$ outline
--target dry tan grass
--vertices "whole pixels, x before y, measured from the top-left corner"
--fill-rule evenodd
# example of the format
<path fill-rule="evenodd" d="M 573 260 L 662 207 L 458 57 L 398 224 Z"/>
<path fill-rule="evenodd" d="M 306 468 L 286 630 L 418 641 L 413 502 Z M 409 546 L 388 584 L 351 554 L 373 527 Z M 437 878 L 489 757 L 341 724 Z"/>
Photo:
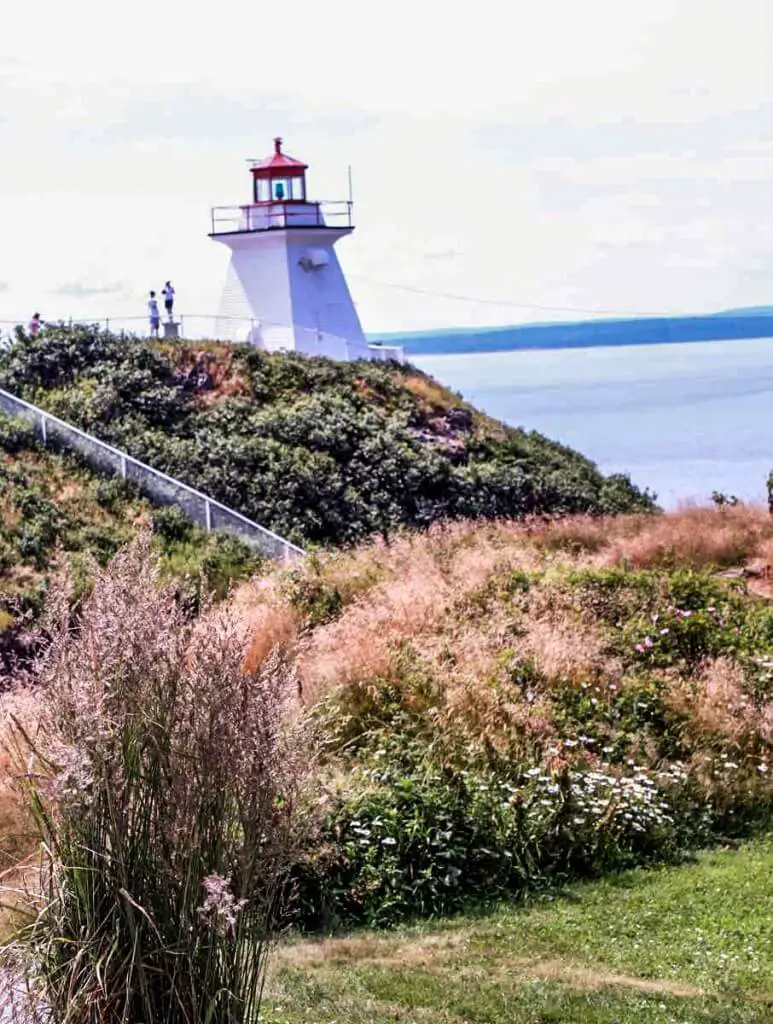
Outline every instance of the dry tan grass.
<path fill-rule="evenodd" d="M 197 403 L 206 407 L 215 404 L 227 397 L 252 394 L 249 380 L 234 366 L 233 351 L 221 343 L 213 342 L 203 342 L 195 345 L 187 345 L 180 351 L 166 350 L 171 359 L 176 361 L 179 371 L 188 372 L 199 366 L 210 376 L 210 389 L 197 394 Z"/>
<path fill-rule="evenodd" d="M 743 670 L 738 664 L 728 658 L 720 657 L 706 665 L 702 673 L 692 683 L 675 678 L 669 690 L 668 700 L 672 706 L 689 715 L 692 729 L 709 737 L 721 736 L 742 747 L 749 739 L 757 738 L 766 743 L 773 743 L 773 701 L 767 702 L 761 709 L 745 692 Z"/>
<path fill-rule="evenodd" d="M 528 540 L 541 549 L 571 553 L 581 556 L 601 551 L 609 546 L 612 524 L 610 520 L 578 515 L 547 520 L 540 519 L 524 524 L 521 528 Z M 638 517 L 630 517 L 632 531 L 638 527 Z M 620 529 L 623 517 L 615 526 Z"/>
<path fill-rule="evenodd" d="M 237 588 L 230 600 L 229 614 L 241 621 L 250 632 L 251 639 L 244 661 L 245 672 L 256 672 L 274 649 L 286 649 L 297 641 L 300 624 L 300 615 L 282 598 L 275 579 L 269 578 L 255 583 L 245 584 Z"/>
<path fill-rule="evenodd" d="M 524 639 L 524 648 L 534 661 L 542 675 L 548 679 L 573 684 L 605 677 L 618 677 L 622 671 L 617 661 L 608 655 L 598 630 L 591 624 L 578 620 L 565 611 L 556 610 L 546 617 L 530 617 Z"/>
<path fill-rule="evenodd" d="M 719 567 L 743 565 L 757 558 L 769 562 L 773 553 L 773 517 L 761 506 L 741 504 L 722 508 L 685 504 L 675 512 L 656 516 L 629 515 L 602 519 L 585 516 L 575 516 L 553 521 L 541 521 L 525 525 L 523 529 L 530 542 L 543 549 L 568 552 L 587 557 L 597 564 L 624 565 L 639 569 L 684 566 L 700 568 L 712 565 Z"/>
<path fill-rule="evenodd" d="M 339 580 L 345 565 L 356 567 L 359 580 L 373 580 L 370 586 L 362 584 L 336 620 L 312 631 L 300 657 L 304 698 L 312 703 L 332 690 L 345 691 L 349 706 L 363 708 L 376 701 L 379 688 L 386 682 L 398 691 L 405 706 L 432 714 L 447 737 L 458 736 L 466 743 L 513 754 L 554 733 L 548 693 L 523 692 L 513 684 L 511 665 L 502 652 L 515 650 L 536 662 L 539 673 L 571 682 L 611 674 L 617 667 L 603 652 L 602 643 L 592 626 L 567 610 L 538 605 L 519 609 L 499 591 L 514 571 L 535 571 L 550 563 L 550 557 L 525 540 L 523 528 L 515 523 L 461 524 L 435 529 L 424 535 L 405 535 L 387 547 L 379 543 L 350 559 L 335 559 L 334 572 Z"/>
<path fill-rule="evenodd" d="M 421 967 L 437 972 L 448 971 L 466 976 L 473 982 L 505 974 L 529 981 L 548 981 L 571 986 L 575 990 L 587 992 L 613 987 L 683 998 L 696 998 L 704 993 L 696 986 L 666 978 L 648 978 L 590 967 L 572 960 L 517 956 L 508 953 L 487 956 L 484 964 L 466 963 L 472 928 L 455 928 L 407 942 L 403 936 L 398 941 L 388 936 L 332 939 L 288 944 L 279 947 L 271 972 L 272 979 L 286 966 L 323 969 L 348 964 L 405 969 Z"/>
<path fill-rule="evenodd" d="M 430 549 L 407 541 L 400 543 L 394 559 L 402 571 L 376 584 L 352 603 L 339 619 L 315 631 L 301 663 L 301 674 L 306 692 L 316 697 L 329 688 L 367 678 L 382 678 L 389 675 L 394 644 L 419 635 L 444 617 L 451 590 Z"/>
<path fill-rule="evenodd" d="M 476 660 L 476 671 L 481 672 L 482 644 L 474 647 L 470 630 L 465 628 L 455 642 L 453 634 L 456 623 L 465 621 L 465 602 L 503 568 L 535 568 L 540 557 L 525 545 L 504 545 L 496 526 L 474 533 L 466 523 L 432 530 L 426 535 L 405 535 L 387 547 L 380 543 L 370 549 L 377 568 L 369 569 L 367 551 L 355 562 L 360 580 L 374 580 L 369 587 L 365 582 L 337 620 L 316 630 L 303 656 L 301 671 L 306 693 L 315 697 L 330 687 L 362 680 L 389 677 L 396 649 L 409 642 L 429 655 L 436 650 L 432 640 L 440 636 L 451 651 L 457 650 L 462 661 Z"/>
<path fill-rule="evenodd" d="M 308 571 L 340 595 L 342 611 L 333 621 L 310 630 L 299 650 L 299 670 L 304 700 L 311 704 L 333 689 L 346 689 L 355 706 L 370 701 L 385 682 L 400 691 L 407 706 L 420 707 L 423 700 L 447 726 L 498 749 L 552 734 L 550 687 L 594 683 L 622 683 L 622 666 L 608 651 L 598 625 L 566 601 L 559 583 L 568 567 L 626 565 L 633 567 L 726 565 L 765 561 L 773 551 L 773 517 L 757 507 L 739 506 L 725 509 L 691 507 L 663 516 L 628 516 L 602 520 L 579 516 L 553 522 L 457 523 L 319 558 Z M 729 663 L 719 662 L 708 668 L 701 682 L 696 714 L 706 731 L 716 728 L 729 737 L 746 730 L 738 671 Z M 269 580 L 240 605 L 240 615 L 248 608 L 255 630 L 250 664 L 263 660 L 274 643 L 297 640 L 303 619 L 290 608 L 279 585 Z M 518 602 L 507 597 L 500 588 L 518 570 L 542 573 L 543 583 Z M 513 683 L 513 658 L 532 663 L 548 691 L 523 694 Z M 681 683 L 673 690 L 675 703 L 697 700 Z M 553 573 L 560 586 L 550 586 Z"/>
<path fill-rule="evenodd" d="M 426 410 L 443 410 L 451 407 L 460 407 L 471 408 L 458 395 L 432 378 L 414 372 L 405 373 L 401 375 L 401 382 L 405 388 L 420 399 Z"/>
<path fill-rule="evenodd" d="M 673 514 L 644 520 L 638 532 L 630 536 L 614 536 L 609 546 L 609 559 L 617 564 L 625 563 L 634 568 L 689 566 L 697 569 L 711 565 L 722 567 L 742 565 L 760 556 L 764 546 L 773 538 L 773 517 L 763 508 L 751 505 L 740 505 L 721 509 L 696 506 L 686 506 Z"/>
<path fill-rule="evenodd" d="M 43 877 L 40 854 L 36 851 L 26 859 L 0 873 L 0 943 L 9 938 L 39 907 L 38 899 L 43 889 Z"/>
<path fill-rule="evenodd" d="M 58 504 L 67 503 L 76 505 L 82 500 L 83 490 L 83 485 L 77 481 L 68 480 L 65 482 L 56 481 L 57 485 L 55 490 L 52 489 L 52 500 Z"/>
<path fill-rule="evenodd" d="M 22 794 L 16 781 L 23 766 L 19 763 L 24 754 L 21 748 L 22 739 L 19 734 L 15 723 L 19 723 L 30 738 L 35 735 L 40 710 L 37 696 L 28 692 L 20 691 L 13 693 L 5 693 L 0 698 L 0 872 L 13 868 L 23 861 L 34 851 L 36 844 L 31 819 Z"/>

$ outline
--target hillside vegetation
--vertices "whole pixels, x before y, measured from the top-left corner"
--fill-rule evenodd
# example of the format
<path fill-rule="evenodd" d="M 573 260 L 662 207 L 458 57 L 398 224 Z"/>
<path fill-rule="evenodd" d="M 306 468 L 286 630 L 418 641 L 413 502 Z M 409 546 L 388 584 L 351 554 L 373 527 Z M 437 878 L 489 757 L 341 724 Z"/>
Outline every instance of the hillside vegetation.
<path fill-rule="evenodd" d="M 344 364 L 322 359 L 265 354 L 248 345 L 147 343 L 118 337 L 85 327 L 45 329 L 36 339 L 19 334 L 15 348 L 0 357 L 0 386 L 45 408 L 297 542 L 349 543 L 376 533 L 387 535 L 403 526 L 424 526 L 437 520 L 549 513 L 604 514 L 653 508 L 651 496 L 636 489 L 625 476 L 604 477 L 588 459 L 533 432 L 509 428 L 482 415 L 419 371 L 404 367 L 372 363 Z"/>
<path fill-rule="evenodd" d="M 679 854 L 685 849 L 771 826 L 773 806 L 773 607 L 769 565 L 773 558 L 773 518 L 763 510 L 738 505 L 657 516 L 575 517 L 553 522 L 453 523 L 340 552 L 316 553 L 292 568 L 274 567 L 238 586 L 224 612 L 248 638 L 241 658 L 251 674 L 278 654 L 292 663 L 301 704 L 313 721 L 322 832 L 297 866 L 295 919 L 308 928 L 352 922 L 388 923 L 410 914 L 438 914 L 469 902 Z M 250 565 L 226 565 L 234 580 Z M 170 548 L 161 546 L 163 575 Z"/>
<path fill-rule="evenodd" d="M 551 897 L 576 880 L 682 860 L 700 846 L 733 845 L 773 824 L 773 609 L 769 597 L 773 518 L 761 509 L 728 505 L 670 515 L 447 524 L 342 551 L 318 552 L 293 567 L 270 567 L 219 605 L 181 608 L 173 588 L 164 587 L 146 534 L 101 569 L 73 622 L 66 588 L 53 587 L 53 639 L 21 691 L 5 696 L 6 732 L 20 748 L 15 769 L 32 795 L 33 822 L 54 860 L 51 895 L 25 940 L 32 965 L 41 965 L 62 1016 L 74 997 L 106 1007 L 104 1019 L 117 1020 L 130 999 L 138 1019 L 196 1020 L 204 1007 L 232 999 L 248 1009 L 213 1019 L 253 1020 L 263 994 L 264 940 L 285 922 L 308 932 L 431 918 L 516 897 L 519 902 Z M 388 962 L 352 967 L 352 978 L 370 1000 L 387 1000 L 398 1020 L 420 990 L 428 1019 L 551 1020 L 720 1020 L 734 993 L 722 998 L 715 981 L 704 999 L 702 967 L 671 986 L 669 970 L 634 1005 L 617 991 L 642 964 L 658 965 L 638 932 L 615 966 L 608 943 L 586 941 L 588 955 L 597 952 L 609 982 L 581 995 L 553 985 L 525 992 L 509 956 L 497 957 L 486 928 L 477 1003 L 463 987 L 424 983 L 443 964 L 406 974 L 402 990 Z M 351 1001 L 333 972 L 299 986 L 292 968 L 277 978 L 268 1019 L 288 1024 L 316 1018 L 318 1004 L 347 1016 Z M 0 788 L 6 857 L 31 850 L 30 823 L 8 777 Z M 724 956 L 749 955 L 733 975 L 733 985 L 765 962 L 758 918 L 748 914 L 740 942 L 711 939 Z M 584 957 L 574 942 L 569 979 L 582 977 Z M 524 948 L 536 949 L 541 928 L 525 921 Z M 31 734 L 44 771 L 28 775 Z M 500 969 L 508 976 L 505 1002 L 489 974 Z M 453 961 L 461 976 L 475 966 L 466 951 Z M 146 913 L 126 913 L 124 891 Z M 519 924 L 502 921 L 507 937 L 519 934 Z M 742 1020 L 765 1019 L 753 1009 Z"/>
<path fill-rule="evenodd" d="M 406 914 L 438 914 L 470 901 L 677 855 L 685 849 L 771 825 L 773 795 L 773 614 L 763 571 L 751 580 L 725 566 L 767 561 L 773 547 L 773 521 L 766 511 L 738 506 L 658 517 L 578 518 L 551 524 L 459 524 L 344 553 L 323 555 L 237 595 L 234 610 L 254 622 L 254 643 L 246 662 L 252 670 L 276 643 L 295 649 L 300 690 L 317 726 L 325 796 L 324 841 L 299 871 L 299 915 L 308 926 L 350 921 L 391 922 Z"/>
<path fill-rule="evenodd" d="M 742 988 L 766 998 L 762 915 L 746 914 L 742 959 L 721 985 L 704 965 L 681 975 L 637 932 L 625 955 L 618 941 L 576 940 L 616 906 L 626 936 L 635 924 L 610 881 L 575 913 L 570 902 L 549 920 L 535 908 L 578 880 L 682 860 L 700 846 L 733 846 L 773 824 L 773 516 L 717 496 L 717 506 L 655 515 L 651 497 L 558 444 L 491 421 L 423 375 L 402 367 L 268 356 L 248 347 L 144 344 L 80 328 L 48 330 L 0 357 L 0 384 L 312 547 L 309 557 L 291 566 L 262 564 L 241 544 L 199 533 L 175 509 L 154 510 L 121 480 L 99 478 L 70 456 L 38 446 L 27 427 L 0 418 L 0 628 L 15 686 L 1 697 L 0 859 L 37 891 L 27 906 L 40 908 L 11 949 L 55 1019 L 255 1020 L 259 1013 L 278 1024 L 318 1019 L 412 1019 L 414 1004 L 428 1020 L 721 1021 Z M 363 1005 L 331 970 L 299 982 L 293 959 L 316 961 L 319 947 L 287 950 L 268 991 L 263 986 L 270 942 L 287 923 L 304 932 L 432 918 L 498 903 L 506 896 L 532 908 L 517 925 L 505 910 L 428 968 L 393 969 L 399 954 L 374 940 L 364 965 L 349 970 Z M 700 940 L 705 956 L 740 957 L 741 941 L 704 928 Z M 517 941 L 545 985 L 524 989 L 524 964 L 496 947 Z M 545 977 L 545 952 L 560 958 L 571 984 Z M 44 627 L 24 650 L 21 633 L 45 605 Z M 46 850 L 47 870 L 17 864 L 37 844 Z M 595 956 L 606 980 L 585 983 Z M 651 894 L 637 909 L 663 915 Z M 202 600 L 204 584 L 224 601 Z M 740 1020 L 762 1020 L 755 1004 Z"/>
<path fill-rule="evenodd" d="M 58 561 L 69 566 L 74 586 L 73 601 L 77 601 L 89 588 L 93 564 L 104 566 L 116 552 L 145 528 L 155 528 L 155 548 L 162 560 L 163 576 L 175 579 L 186 598 L 196 602 L 203 586 L 224 597 L 230 582 L 246 578 L 261 567 L 261 560 L 251 549 L 224 535 L 199 532 L 175 509 L 154 510 L 125 480 L 102 478 L 68 454 L 53 452 L 36 443 L 32 430 L 23 422 L 0 415 L 0 675 L 9 669 L 12 656 L 29 655 L 34 647 L 31 628 L 42 608 L 50 575 Z"/>

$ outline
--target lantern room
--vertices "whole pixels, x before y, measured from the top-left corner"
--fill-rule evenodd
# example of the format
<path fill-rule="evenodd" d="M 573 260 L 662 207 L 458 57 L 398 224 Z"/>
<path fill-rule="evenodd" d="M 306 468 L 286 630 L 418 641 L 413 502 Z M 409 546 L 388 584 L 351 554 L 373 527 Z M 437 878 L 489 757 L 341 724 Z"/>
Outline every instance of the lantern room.
<path fill-rule="evenodd" d="M 274 139 L 274 153 L 266 159 L 249 161 L 252 184 L 252 194 L 248 203 L 233 207 L 214 207 L 211 212 L 212 222 L 211 238 L 219 238 L 226 235 L 281 230 L 314 228 L 319 230 L 336 231 L 341 238 L 353 230 L 351 193 L 348 201 L 310 200 L 307 195 L 306 174 L 309 165 L 282 152 L 282 139 L 278 137 Z"/>
<path fill-rule="evenodd" d="M 305 176 L 308 165 L 282 152 L 282 139 L 278 137 L 274 139 L 274 152 L 270 158 L 252 164 L 251 171 L 253 182 L 253 203 L 258 205 L 272 203 L 306 203 L 306 183 Z"/>

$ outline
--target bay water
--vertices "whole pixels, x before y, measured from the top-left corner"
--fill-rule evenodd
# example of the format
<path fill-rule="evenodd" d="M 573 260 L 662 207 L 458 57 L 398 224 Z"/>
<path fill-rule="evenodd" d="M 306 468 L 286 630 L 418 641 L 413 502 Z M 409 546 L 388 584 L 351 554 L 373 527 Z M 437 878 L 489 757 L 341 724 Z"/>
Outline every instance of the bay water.
<path fill-rule="evenodd" d="M 575 448 L 595 461 L 604 472 L 628 472 L 635 483 L 657 493 L 659 503 L 668 509 L 688 499 L 707 501 L 714 490 L 749 501 L 765 501 L 767 475 L 773 468 L 773 337 L 741 340 L 602 347 L 408 356 L 412 362 L 497 419 L 538 432 Z"/>

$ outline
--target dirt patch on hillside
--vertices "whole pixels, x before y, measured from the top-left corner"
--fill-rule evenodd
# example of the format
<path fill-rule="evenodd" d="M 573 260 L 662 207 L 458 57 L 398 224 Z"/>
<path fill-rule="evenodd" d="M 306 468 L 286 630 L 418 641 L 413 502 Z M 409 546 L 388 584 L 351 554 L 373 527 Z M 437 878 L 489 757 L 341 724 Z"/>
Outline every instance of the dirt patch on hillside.
<path fill-rule="evenodd" d="M 202 406 L 210 406 L 226 398 L 236 396 L 248 396 L 252 393 L 250 383 L 236 368 L 232 351 L 225 347 L 221 349 L 186 349 L 182 354 L 179 361 L 176 375 L 178 382 L 186 391 L 194 393 Z"/>

